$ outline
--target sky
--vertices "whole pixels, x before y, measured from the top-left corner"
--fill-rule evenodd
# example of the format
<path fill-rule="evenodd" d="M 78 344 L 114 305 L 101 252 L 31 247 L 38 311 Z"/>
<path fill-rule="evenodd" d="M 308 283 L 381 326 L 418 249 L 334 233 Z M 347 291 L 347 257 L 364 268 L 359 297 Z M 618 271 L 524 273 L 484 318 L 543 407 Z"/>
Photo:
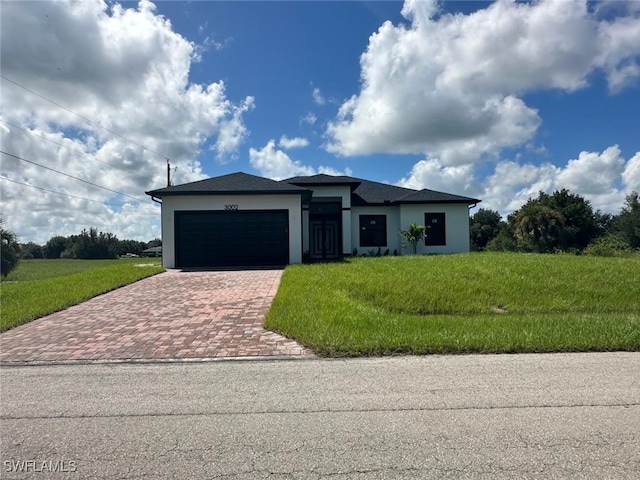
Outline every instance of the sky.
<path fill-rule="evenodd" d="M 143 192 L 166 186 L 168 158 L 173 185 L 240 171 L 276 179 L 320 173 L 347 175 L 417 189 L 425 188 L 483 199 L 477 208 L 491 208 L 505 217 L 541 191 L 550 193 L 563 187 L 588 199 L 596 210 L 617 214 L 631 191 L 640 191 L 640 1 L 590 2 L 575 0 L 438 2 L 434 0 L 374 1 L 107 2 L 87 1 L 2 1 L 0 17 L 0 216 L 21 241 L 43 244 L 54 235 L 73 235 L 91 227 L 125 238 L 146 241 L 160 237 L 160 206 Z"/>

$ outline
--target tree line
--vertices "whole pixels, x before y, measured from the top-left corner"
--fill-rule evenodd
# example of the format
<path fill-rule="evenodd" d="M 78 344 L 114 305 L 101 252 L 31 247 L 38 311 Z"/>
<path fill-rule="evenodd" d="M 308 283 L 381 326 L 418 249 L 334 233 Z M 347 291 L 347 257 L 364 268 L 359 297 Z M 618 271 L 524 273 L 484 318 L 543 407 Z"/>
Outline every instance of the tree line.
<path fill-rule="evenodd" d="M 55 236 L 51 238 L 42 246 L 31 242 L 20 245 L 20 258 L 25 259 L 43 258 L 50 259 L 66 258 L 71 259 L 110 259 L 129 254 L 140 255 L 144 249 L 162 245 L 161 239 L 155 239 L 148 242 L 144 242 L 133 240 L 120 240 L 113 233 L 101 232 L 94 228 L 88 230 L 84 229 L 80 234 L 66 237 L 62 236 Z"/>
<path fill-rule="evenodd" d="M 19 243 L 14 232 L 5 228 L 0 218 L 1 254 L 0 274 L 5 277 L 14 269 L 19 260 L 42 259 L 110 259 L 129 254 L 140 255 L 145 249 L 162 245 L 161 239 L 156 239 L 146 242 L 131 240 L 121 240 L 111 233 L 101 232 L 94 228 L 84 229 L 79 234 L 66 237 L 62 236 L 55 236 L 49 239 L 44 246 L 33 242 Z"/>
<path fill-rule="evenodd" d="M 634 191 L 625 197 L 625 202 L 617 216 L 593 209 L 589 201 L 565 189 L 560 189 L 551 194 L 540 192 L 537 198 L 531 198 L 519 209 L 508 215 L 505 222 L 498 212 L 488 209 L 481 209 L 470 217 L 470 243 L 472 251 L 509 251 L 543 253 L 581 253 L 610 256 L 626 254 L 640 248 L 640 201 L 638 193 Z"/>

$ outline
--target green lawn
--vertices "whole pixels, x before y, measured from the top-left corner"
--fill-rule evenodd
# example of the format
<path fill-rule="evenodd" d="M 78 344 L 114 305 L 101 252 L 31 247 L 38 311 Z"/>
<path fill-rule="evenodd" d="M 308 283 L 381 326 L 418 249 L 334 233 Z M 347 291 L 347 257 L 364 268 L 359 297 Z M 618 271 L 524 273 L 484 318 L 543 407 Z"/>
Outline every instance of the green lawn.
<path fill-rule="evenodd" d="M 0 332 L 34 319 L 63 309 L 82 302 L 90 298 L 163 271 L 158 258 L 135 258 L 112 260 L 33 260 L 21 261 L 18 266 L 0 285 Z"/>
<path fill-rule="evenodd" d="M 351 259 L 340 263 L 290 266 L 285 271 L 280 288 L 266 319 L 266 326 L 312 348 L 320 355 L 339 356 L 446 353 L 546 352 L 640 350 L 640 257 L 614 258 L 561 255 L 484 253 L 442 256 L 412 256 Z"/>

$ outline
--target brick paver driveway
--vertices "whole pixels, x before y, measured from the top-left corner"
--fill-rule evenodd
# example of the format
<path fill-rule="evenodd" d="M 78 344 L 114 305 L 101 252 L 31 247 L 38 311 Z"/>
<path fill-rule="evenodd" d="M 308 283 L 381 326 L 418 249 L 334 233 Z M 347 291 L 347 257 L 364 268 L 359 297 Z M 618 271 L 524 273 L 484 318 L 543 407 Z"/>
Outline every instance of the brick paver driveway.
<path fill-rule="evenodd" d="M 305 349 L 296 342 L 262 328 L 262 321 L 276 293 L 282 274 L 281 270 L 227 271 L 206 271 L 186 272 L 173 270 L 165 272 L 105 294 L 68 309 L 42 318 L 0 334 L 0 359 L 1 363 L 53 361 L 92 360 L 182 359 L 244 356 L 311 355 L 311 351 Z"/>

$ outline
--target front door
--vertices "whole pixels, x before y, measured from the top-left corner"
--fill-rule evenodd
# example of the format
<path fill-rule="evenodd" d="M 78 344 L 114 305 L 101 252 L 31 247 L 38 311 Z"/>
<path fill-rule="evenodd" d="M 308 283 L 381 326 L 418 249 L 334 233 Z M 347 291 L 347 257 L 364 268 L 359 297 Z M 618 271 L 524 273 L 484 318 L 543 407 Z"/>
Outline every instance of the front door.
<path fill-rule="evenodd" d="M 312 203 L 310 207 L 309 224 L 310 232 L 310 256 L 311 260 L 335 260 L 341 258 L 341 247 L 342 243 L 341 238 L 342 223 L 341 214 L 341 205 L 332 203 L 322 203 L 316 204 Z"/>

